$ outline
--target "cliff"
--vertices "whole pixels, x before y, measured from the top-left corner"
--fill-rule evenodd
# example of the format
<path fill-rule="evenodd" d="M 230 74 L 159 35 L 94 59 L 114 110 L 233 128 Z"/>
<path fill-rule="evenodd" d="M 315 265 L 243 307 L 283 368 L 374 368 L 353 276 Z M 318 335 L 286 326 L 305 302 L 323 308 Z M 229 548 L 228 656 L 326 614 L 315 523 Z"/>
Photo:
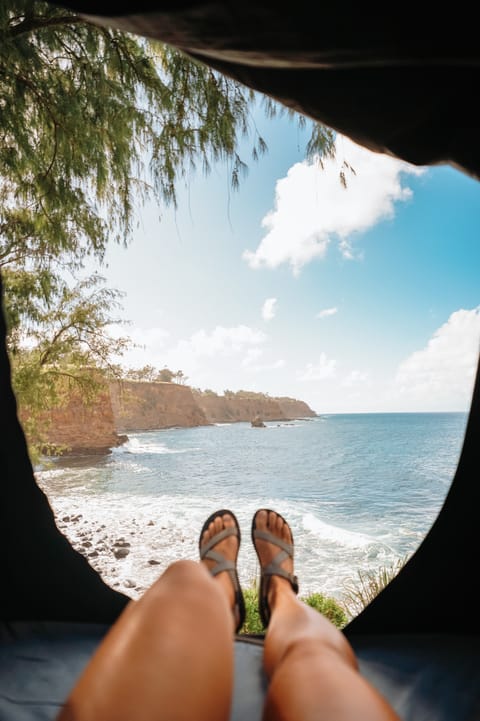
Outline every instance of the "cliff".
<path fill-rule="evenodd" d="M 243 421 L 250 422 L 256 417 L 264 421 L 282 421 L 315 416 L 315 412 L 304 402 L 287 397 L 275 398 L 256 393 L 242 391 L 221 396 L 211 392 L 202 392 L 179 384 L 163 382 L 122 381 L 109 383 L 91 404 L 84 403 L 79 395 L 73 395 L 65 406 L 44 413 L 43 436 L 42 441 L 64 448 L 64 453 L 104 453 L 128 440 L 125 432 L 181 427 L 192 427 L 211 424 Z M 24 414 L 20 419 L 26 425 L 27 418 Z"/>
<path fill-rule="evenodd" d="M 310 408 L 306 402 L 288 397 L 281 397 L 276 399 L 285 417 L 289 419 L 294 419 L 311 417 L 315 417 L 316 413 Z"/>
<path fill-rule="evenodd" d="M 42 413 L 42 433 L 41 444 L 56 446 L 66 453 L 108 453 L 110 449 L 119 446 L 127 440 L 127 436 L 117 433 L 108 387 L 104 392 L 99 393 L 91 404 L 86 404 L 80 395 L 73 394 L 65 405 Z M 20 420 L 28 429 L 28 415 L 19 413 Z"/>
<path fill-rule="evenodd" d="M 305 402 L 289 398 L 275 398 L 253 393 L 249 394 L 238 393 L 220 396 L 213 393 L 194 391 L 194 397 L 210 423 L 244 421 L 251 422 L 254 418 L 259 417 L 264 421 L 270 421 L 291 420 L 304 417 L 312 417 L 316 415 Z"/>
<path fill-rule="evenodd" d="M 137 430 L 152 430 L 173 427 L 191 427 L 209 424 L 204 412 L 198 405 L 190 387 L 172 383 L 160 382 L 124 381 L 110 384 L 110 396 L 116 430 L 120 431 Z"/>

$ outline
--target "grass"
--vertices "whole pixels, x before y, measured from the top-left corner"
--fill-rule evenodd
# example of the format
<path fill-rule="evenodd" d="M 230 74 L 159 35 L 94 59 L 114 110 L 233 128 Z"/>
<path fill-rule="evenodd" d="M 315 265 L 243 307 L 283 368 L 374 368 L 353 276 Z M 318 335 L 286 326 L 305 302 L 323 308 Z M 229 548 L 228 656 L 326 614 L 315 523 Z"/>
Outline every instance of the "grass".
<path fill-rule="evenodd" d="M 301 597 L 301 600 L 325 616 L 336 626 L 341 629 L 347 622 L 347 615 L 342 607 L 335 599 L 325 596 L 320 593 L 313 593 L 305 597 Z M 246 619 L 240 633 L 243 634 L 263 634 L 265 630 L 260 617 L 258 609 L 258 594 L 256 586 L 253 585 L 249 588 L 244 589 L 244 596 L 246 611 Z"/>
<path fill-rule="evenodd" d="M 396 561 L 388 566 L 384 566 L 372 571 L 357 571 L 357 576 L 345 582 L 342 602 L 349 617 L 353 618 L 361 612 L 390 582 L 397 575 L 408 559 L 404 558 Z"/>
<path fill-rule="evenodd" d="M 405 557 L 394 562 L 388 566 L 383 566 L 372 571 L 358 571 L 356 576 L 345 582 L 342 602 L 320 593 L 313 593 L 301 598 L 306 604 L 315 609 L 331 621 L 337 628 L 341 629 L 345 627 L 350 619 L 357 615 L 381 592 L 400 571 L 408 559 Z M 244 595 L 246 611 L 246 619 L 240 633 L 245 634 L 261 634 L 265 632 L 258 610 L 258 595 L 256 583 L 252 582 L 249 588 L 244 589 Z"/>

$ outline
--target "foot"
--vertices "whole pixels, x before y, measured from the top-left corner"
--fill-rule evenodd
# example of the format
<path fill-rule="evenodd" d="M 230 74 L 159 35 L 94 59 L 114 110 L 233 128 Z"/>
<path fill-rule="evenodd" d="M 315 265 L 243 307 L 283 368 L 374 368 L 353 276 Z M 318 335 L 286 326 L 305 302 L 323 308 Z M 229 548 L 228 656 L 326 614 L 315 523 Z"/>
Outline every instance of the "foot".
<path fill-rule="evenodd" d="M 252 538 L 260 564 L 261 574 L 259 596 L 259 610 L 263 622 L 266 627 L 280 594 L 295 594 L 299 591 L 297 579 L 294 575 L 293 546 L 293 536 L 289 525 L 281 515 L 269 509 L 260 509 L 255 514 L 252 523 Z"/>
<path fill-rule="evenodd" d="M 234 617 L 236 633 L 243 624 L 245 616 L 244 601 L 236 569 L 236 564 L 240 543 L 240 532 L 237 520 L 233 513 L 227 510 L 221 510 L 211 515 L 204 524 L 199 541 L 199 548 L 201 561 L 217 581 L 225 595 Z"/>

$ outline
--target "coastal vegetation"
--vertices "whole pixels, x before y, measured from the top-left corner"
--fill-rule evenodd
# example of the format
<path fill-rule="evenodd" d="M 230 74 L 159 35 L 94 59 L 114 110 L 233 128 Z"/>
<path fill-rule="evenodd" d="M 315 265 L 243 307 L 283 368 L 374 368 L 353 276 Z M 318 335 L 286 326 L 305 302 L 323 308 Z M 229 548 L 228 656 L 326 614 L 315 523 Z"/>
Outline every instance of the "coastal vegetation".
<path fill-rule="evenodd" d="M 131 368 L 126 369 L 123 374 L 124 379 L 129 380 L 151 382 L 174 382 L 182 384 L 185 384 L 188 378 L 181 369 L 174 372 L 165 366 L 160 370 L 151 365 L 146 365 L 139 369 Z"/>
<path fill-rule="evenodd" d="M 346 625 L 348 618 L 344 610 L 338 601 L 332 598 L 319 593 L 313 593 L 301 598 L 303 601 L 323 615 L 327 617 L 336 627 L 341 629 Z M 246 618 L 241 633 L 248 634 L 262 634 L 265 630 L 262 623 L 258 609 L 258 592 L 256 586 L 252 586 L 243 590 L 244 595 L 246 614 Z"/>
<path fill-rule="evenodd" d="M 250 158 L 255 163 L 268 149 L 255 124 L 253 110 L 261 109 L 269 117 L 286 113 L 304 127 L 306 119 L 167 46 L 126 33 L 93 25 L 73 12 L 34 0 L 0 0 L 0 106 L 2 117 L 0 152 L 0 266 L 13 384 L 20 406 L 25 409 L 30 436 L 42 439 L 37 417 L 47 408 L 59 405 L 74 387 L 86 400 L 99 391 L 98 377 L 119 374 L 114 362 L 130 344 L 128 336 L 112 336 L 111 327 L 120 324 L 121 292 L 106 287 L 100 273 L 85 277 L 85 260 L 92 257 L 101 267 L 108 242 L 129 245 L 143 203 L 154 198 L 161 214 L 163 206 L 176 205 L 178 183 L 186 183 L 198 167 L 207 174 L 218 161 L 228 162 L 231 186 L 235 190 L 249 167 L 239 150 L 240 141 L 249 140 Z M 334 155 L 334 132 L 308 120 L 312 133 L 305 149 L 306 157 L 326 157 Z M 160 370 L 158 380 L 186 383 L 181 371 Z"/>
<path fill-rule="evenodd" d="M 409 558 L 405 557 L 395 561 L 389 565 L 385 565 L 373 570 L 358 570 L 355 576 L 350 579 L 344 584 L 343 599 L 343 605 L 349 617 L 353 618 L 361 612 L 398 574 Z"/>
<path fill-rule="evenodd" d="M 407 558 L 401 558 L 388 565 L 364 571 L 359 570 L 345 583 L 341 601 L 319 592 L 314 592 L 303 597 L 302 600 L 330 620 L 337 628 L 342 629 L 347 625 L 348 621 L 354 618 L 395 578 L 406 563 Z M 246 619 L 241 632 L 247 634 L 262 634 L 265 630 L 262 623 L 258 609 L 258 594 L 257 587 L 254 582 L 249 588 L 244 589 L 244 594 L 246 613 Z"/>

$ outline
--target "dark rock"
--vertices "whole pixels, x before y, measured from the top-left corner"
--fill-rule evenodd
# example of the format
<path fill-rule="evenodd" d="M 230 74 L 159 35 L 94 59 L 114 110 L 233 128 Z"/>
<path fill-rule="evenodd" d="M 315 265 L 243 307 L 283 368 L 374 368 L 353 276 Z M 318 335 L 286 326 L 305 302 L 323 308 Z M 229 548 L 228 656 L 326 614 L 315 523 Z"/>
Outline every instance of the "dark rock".
<path fill-rule="evenodd" d="M 160 562 L 154 559 L 150 559 L 148 562 L 149 565 L 160 565 Z"/>
<path fill-rule="evenodd" d="M 113 549 L 113 553 L 116 559 L 120 559 L 126 557 L 130 552 L 129 548 L 123 547 L 118 547 L 120 548 L 115 548 Z"/>
<path fill-rule="evenodd" d="M 266 427 L 263 421 L 260 417 L 261 416 L 256 416 L 252 419 L 251 424 L 251 426 L 254 427 L 264 428 Z"/>

